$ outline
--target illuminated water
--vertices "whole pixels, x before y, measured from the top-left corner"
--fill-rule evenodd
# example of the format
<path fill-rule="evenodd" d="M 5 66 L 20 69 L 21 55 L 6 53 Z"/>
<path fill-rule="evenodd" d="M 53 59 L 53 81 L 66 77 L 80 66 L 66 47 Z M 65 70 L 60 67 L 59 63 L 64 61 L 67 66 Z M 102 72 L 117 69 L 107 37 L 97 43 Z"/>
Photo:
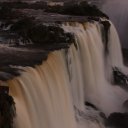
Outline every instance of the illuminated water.
<path fill-rule="evenodd" d="M 17 116 L 15 120 L 15 127 L 18 128 L 104 128 L 103 119 L 99 115 L 100 112 L 84 106 L 85 100 L 93 104 L 101 111 L 106 114 L 106 116 L 113 112 L 124 112 L 124 109 L 122 105 L 125 100 L 128 99 L 128 94 L 124 90 L 117 86 L 114 86 L 110 83 L 112 67 L 117 66 L 123 70 L 124 68 L 122 61 L 122 57 L 119 39 L 115 29 L 111 23 L 109 46 L 109 55 L 105 58 L 104 52 L 104 48 L 101 36 L 101 27 L 99 23 L 95 22 L 93 23 L 86 23 L 82 24 L 78 23 L 66 23 L 62 25 L 65 31 L 72 32 L 75 37 L 75 44 L 72 44 L 69 49 L 55 51 L 49 54 L 47 61 L 43 62 L 41 66 L 36 66 L 35 68 L 27 67 L 19 67 L 25 70 L 20 77 L 18 77 L 8 82 L 11 89 L 10 93 L 14 97 L 16 104 L 17 112 Z"/>

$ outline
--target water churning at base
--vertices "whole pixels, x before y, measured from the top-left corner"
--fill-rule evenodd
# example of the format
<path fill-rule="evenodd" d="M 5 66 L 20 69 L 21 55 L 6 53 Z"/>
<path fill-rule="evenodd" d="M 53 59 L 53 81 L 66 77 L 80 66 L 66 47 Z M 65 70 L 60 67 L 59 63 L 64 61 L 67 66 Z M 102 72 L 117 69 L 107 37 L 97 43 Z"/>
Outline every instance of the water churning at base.
<path fill-rule="evenodd" d="M 114 27 L 111 22 L 110 35 L 108 45 L 109 53 L 106 57 L 104 54 L 104 44 L 102 40 L 102 35 L 101 31 L 102 25 L 97 22 L 92 23 L 66 23 L 61 26 L 65 31 L 73 33 L 75 37 L 75 42 L 71 45 L 69 49 L 65 49 L 53 52 L 49 54 L 47 61 L 43 62 L 41 66 L 36 66 L 35 68 L 27 67 L 19 67 L 25 70 L 21 76 L 7 82 L 11 89 L 10 94 L 14 97 L 16 104 L 17 112 L 17 116 L 14 124 L 16 128 L 105 128 L 104 123 L 102 118 L 99 113 L 102 112 L 107 116 L 113 112 L 124 112 L 123 105 L 124 101 L 128 99 L 128 94 L 122 89 L 118 86 L 111 85 L 112 77 L 112 67 L 117 67 L 122 70 L 126 69 L 123 65 L 122 58 L 121 49 L 119 41 L 118 36 Z M 96 106 L 99 111 L 90 108 L 84 105 L 86 101 Z"/>

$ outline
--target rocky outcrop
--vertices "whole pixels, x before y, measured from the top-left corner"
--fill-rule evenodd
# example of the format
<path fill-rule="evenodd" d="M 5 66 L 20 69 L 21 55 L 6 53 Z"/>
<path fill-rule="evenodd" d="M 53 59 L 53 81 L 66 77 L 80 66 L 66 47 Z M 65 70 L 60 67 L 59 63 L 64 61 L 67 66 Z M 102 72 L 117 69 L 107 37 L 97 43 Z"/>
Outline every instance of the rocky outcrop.
<path fill-rule="evenodd" d="M 63 48 L 67 48 L 71 45 L 70 44 L 74 42 L 74 38 L 72 34 L 64 32 L 64 31 L 60 26 L 61 23 L 66 22 L 75 22 L 73 21 L 82 22 L 91 22 L 95 20 L 98 21 L 100 20 L 100 17 L 108 17 L 104 14 L 97 8 L 95 6 L 89 5 L 86 2 L 70 4 L 64 4 L 64 6 L 51 6 L 47 5 L 42 2 L 29 3 L 17 2 L 3 2 L 1 3 L 0 4 L 0 22 L 1 20 L 0 27 L 0 34 L 1 38 L 0 53 L 0 59 L 3 61 L 0 61 L 0 66 L 2 67 L 0 71 L 0 79 L 3 80 L 8 80 L 8 79 L 20 74 L 20 72 L 13 72 L 14 69 L 9 65 L 33 66 L 37 64 L 41 64 L 43 60 L 46 60 L 48 55 L 50 51 L 57 50 Z"/>
<path fill-rule="evenodd" d="M 3 128 L 13 128 L 13 119 L 16 115 L 15 110 L 15 102 L 14 102 L 12 97 L 8 94 L 9 90 L 9 88 L 5 86 L 0 86 L 0 127 Z"/>
<path fill-rule="evenodd" d="M 128 120 L 127 122 L 128 118 L 128 113 L 114 113 L 110 114 L 110 115 L 107 120 L 106 125 L 110 127 L 119 128 L 128 128 Z"/>
<path fill-rule="evenodd" d="M 114 80 L 113 78 L 113 84 L 118 85 L 119 85 L 124 88 L 127 89 L 128 87 L 128 76 L 122 72 L 121 71 L 119 68 L 115 67 L 113 69 L 113 76 Z"/>

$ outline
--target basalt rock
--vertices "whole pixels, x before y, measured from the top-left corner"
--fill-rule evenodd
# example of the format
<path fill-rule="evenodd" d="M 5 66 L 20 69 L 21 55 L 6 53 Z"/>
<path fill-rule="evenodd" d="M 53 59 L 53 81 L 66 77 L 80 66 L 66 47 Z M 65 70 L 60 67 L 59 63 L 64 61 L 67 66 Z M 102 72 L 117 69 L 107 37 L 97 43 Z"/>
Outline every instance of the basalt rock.
<path fill-rule="evenodd" d="M 8 94 L 9 88 L 4 86 L 0 86 L 0 127 L 3 128 L 13 128 L 13 120 L 16 115 L 15 103 L 12 97 Z"/>
<path fill-rule="evenodd" d="M 85 104 L 85 105 L 90 107 L 94 109 L 94 110 L 98 110 L 98 108 L 94 105 L 91 103 L 86 101 Z"/>
<path fill-rule="evenodd" d="M 48 55 L 50 51 L 61 49 L 67 49 L 72 44 L 70 43 L 74 43 L 74 35 L 70 33 L 66 32 L 61 28 L 61 24 L 64 22 L 72 22 L 76 21 L 81 22 L 86 22 L 99 21 L 100 23 L 100 17 L 108 17 L 101 12 L 95 6 L 89 5 L 85 2 L 80 3 L 76 3 L 62 6 L 56 6 L 52 7 L 47 5 L 44 6 L 44 3 L 37 2 L 32 4 L 25 3 L 19 2 L 2 2 L 4 3 L 0 3 L 0 19 L 1 23 L 0 24 L 0 35 L 4 38 L 1 42 L 2 44 L 6 44 L 10 47 L 6 47 L 0 46 L 0 58 L 2 61 L 0 62 L 0 66 L 18 65 L 25 66 L 32 66 L 43 63 L 41 62 L 45 60 L 46 60 Z M 10 72 L 11 67 L 8 72 L 6 69 L 1 69 L 0 72 L 0 79 L 4 81 L 14 77 L 14 76 L 19 75 L 19 72 Z M 77 48 L 77 44 L 74 44 L 76 48 Z M 47 12 L 53 12 L 51 13 L 45 13 Z M 66 15 L 59 15 L 61 14 L 65 14 Z M 58 8 L 60 9 L 55 9 Z M 37 10 L 40 9 L 42 10 Z"/>
<path fill-rule="evenodd" d="M 113 69 L 113 75 L 114 81 L 113 79 L 114 83 L 112 84 L 123 86 L 121 87 L 126 87 L 127 89 L 128 85 L 128 76 L 123 73 L 119 70 L 120 69 L 116 67 L 114 68 Z"/>
<path fill-rule="evenodd" d="M 128 65 L 128 49 L 124 48 L 122 50 L 124 63 L 127 67 Z"/>
<path fill-rule="evenodd" d="M 29 30 L 28 35 L 28 36 L 32 41 L 33 42 L 39 44 L 49 45 L 48 44 L 52 45 L 59 44 L 57 45 L 62 44 L 67 44 L 67 46 L 74 42 L 74 38 L 72 34 L 70 33 L 63 32 L 65 31 L 61 28 L 56 26 L 52 26 L 38 25 L 40 26 L 36 26 Z"/>
<path fill-rule="evenodd" d="M 22 37 L 23 41 L 23 43 L 27 43 L 26 44 L 31 41 L 35 45 L 43 46 L 43 49 L 47 48 L 47 46 L 52 45 L 54 46 L 55 44 L 58 48 L 58 45 L 63 47 L 63 44 L 66 44 L 67 46 L 74 42 L 74 38 L 72 34 L 70 33 L 68 33 L 64 32 L 64 31 L 61 27 L 57 26 L 47 25 L 41 25 L 43 24 L 37 25 L 38 24 L 34 23 L 34 19 L 32 18 L 27 18 L 20 20 L 15 23 L 12 25 L 10 30 L 14 32 L 14 33 L 18 33 L 19 36 Z"/>
<path fill-rule="evenodd" d="M 69 44 L 71 44 L 73 41 L 74 40 L 72 35 L 73 34 L 64 32 L 62 28 L 59 27 L 61 26 L 48 26 L 36 23 L 39 22 L 36 20 L 40 17 L 33 15 L 35 16 L 30 16 L 26 15 L 22 9 L 26 9 L 25 8 L 29 9 L 35 5 L 39 9 L 43 9 L 44 12 L 49 12 L 62 14 L 66 15 L 77 16 L 88 16 L 87 21 L 100 19 L 96 17 L 104 17 L 108 18 L 105 14 L 100 11 L 96 6 L 89 5 L 88 3 L 84 1 L 84 2 L 77 3 L 61 6 L 53 6 L 45 5 L 44 7 L 44 2 L 39 4 L 39 2 L 34 2 L 36 3 L 31 4 L 20 2 L 6 2 L 0 3 L 0 13 L 1 17 L 0 18 L 3 22 L 4 19 L 4 23 L 1 24 L 1 29 L 3 25 L 8 26 L 10 25 L 10 31 L 19 37 L 22 42 L 26 45 L 26 44 L 30 44 L 31 42 L 38 45 L 43 45 L 43 47 L 46 46 L 46 49 L 53 49 L 56 47 L 58 48 L 56 49 L 63 48 L 67 48 Z M 107 41 L 107 34 L 106 34 L 108 30 L 106 23 L 104 26 L 105 30 L 106 30 L 105 35 L 106 43 Z M 14 42 L 16 46 L 19 46 L 19 39 L 16 38 L 16 39 Z M 70 18 L 67 16 L 69 20 L 69 21 L 73 18 Z M 53 45 L 53 48 L 48 48 L 52 46 L 50 45 Z M 64 20 L 66 20 L 67 22 L 66 16 Z M 83 18 L 81 17 L 80 17 L 81 19 Z M 105 23 L 104 21 L 103 25 Z M 19 9 L 21 10 L 17 10 L 18 9 Z M 45 20 L 45 15 L 44 18 Z M 56 23 L 58 22 L 57 20 Z"/>
<path fill-rule="evenodd" d="M 12 77 L 12 78 L 16 76 L 19 76 L 21 71 L 24 71 L 20 69 L 8 66 L 0 67 L 0 78 L 1 80 L 6 81 L 8 79 L 8 77 Z M 2 76 L 4 76 L 2 77 Z M 2 79 L 3 78 L 3 79 Z"/>
<path fill-rule="evenodd" d="M 45 12 L 49 12 L 63 14 L 67 15 L 88 16 L 104 17 L 108 18 L 108 16 L 99 10 L 95 5 L 91 5 L 86 2 L 86 1 L 79 2 L 69 3 L 71 2 L 64 4 L 65 5 L 61 6 L 62 5 L 50 6 L 46 4 L 48 3 L 40 1 L 42 2 L 29 3 L 19 2 L 4 2 L 0 3 L 0 6 L 5 8 L 16 9 L 43 9 Z"/>
<path fill-rule="evenodd" d="M 106 115 L 102 112 L 93 104 L 87 101 L 86 100 L 85 105 L 86 107 L 90 107 L 90 108 L 94 109 L 94 110 L 99 112 L 99 115 L 104 121 L 105 122 L 107 118 L 106 119 Z"/>
<path fill-rule="evenodd" d="M 7 7 L 17 9 L 26 9 L 24 8 L 31 9 L 45 9 L 47 7 L 47 3 L 42 1 L 32 3 L 22 2 L 18 1 L 20 2 L 1 2 L 0 5 L 2 7 Z"/>
<path fill-rule="evenodd" d="M 109 34 L 111 34 L 109 32 L 111 25 L 109 21 L 103 21 L 99 22 L 103 25 L 102 35 L 102 39 L 104 43 L 104 47 L 105 51 L 104 49 L 106 55 L 107 54 L 108 54 L 109 51 L 108 48 Z"/>
<path fill-rule="evenodd" d="M 47 12 L 52 12 L 66 15 L 70 15 L 81 16 L 85 16 L 100 17 L 104 17 L 108 18 L 108 16 L 102 12 L 94 5 L 90 5 L 85 1 L 83 1 L 83 2 L 71 4 L 63 6 L 49 6 L 44 10 Z"/>
<path fill-rule="evenodd" d="M 14 10 L 11 8 L 7 6 L 3 6 L 1 7 L 0 5 L 0 20 L 4 21 L 2 20 L 10 22 L 10 20 L 14 19 L 18 19 L 22 17 L 22 14 L 18 11 Z"/>
<path fill-rule="evenodd" d="M 110 127 L 119 128 L 128 128 L 128 113 L 114 113 L 110 114 L 106 122 L 106 125 Z"/>

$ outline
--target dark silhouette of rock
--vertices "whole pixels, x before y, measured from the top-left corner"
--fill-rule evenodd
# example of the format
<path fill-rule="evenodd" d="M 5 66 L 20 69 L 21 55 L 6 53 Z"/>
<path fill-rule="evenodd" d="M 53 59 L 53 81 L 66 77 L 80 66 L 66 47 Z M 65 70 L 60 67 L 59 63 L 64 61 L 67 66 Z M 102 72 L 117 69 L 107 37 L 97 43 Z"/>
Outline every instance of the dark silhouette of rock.
<path fill-rule="evenodd" d="M 13 120 L 16 115 L 15 103 L 13 99 L 8 93 L 9 89 L 8 87 L 0 86 L 0 127 L 3 128 L 13 128 Z"/>
<path fill-rule="evenodd" d="M 117 128 L 128 128 L 128 113 L 114 113 L 110 114 L 106 122 L 106 125 L 109 126 Z"/>
<path fill-rule="evenodd" d="M 128 76 L 126 75 L 122 72 L 121 72 L 119 68 L 115 67 L 113 68 L 113 72 L 114 84 L 119 85 L 122 87 L 126 87 L 127 89 L 128 85 Z"/>
<path fill-rule="evenodd" d="M 90 107 L 96 110 L 98 110 L 98 108 L 94 105 L 91 103 L 86 101 L 85 104 L 85 105 Z"/>
<path fill-rule="evenodd" d="M 109 53 L 108 47 L 109 35 L 110 33 L 109 32 L 111 25 L 109 22 L 110 21 L 102 21 L 100 22 L 103 26 L 102 34 L 102 38 L 104 43 L 104 47 L 105 51 L 104 49 L 106 55 L 107 54 Z"/>
<path fill-rule="evenodd" d="M 60 5 L 54 6 L 49 6 L 44 10 L 47 12 L 52 12 L 61 14 L 70 15 L 83 16 L 87 16 L 100 17 L 104 17 L 108 18 L 108 16 L 102 12 L 94 5 L 90 5 L 85 1 L 81 1 L 83 2 L 77 2 L 79 3 L 76 2 L 71 4 L 67 4 L 63 6 L 58 6 Z"/>
<path fill-rule="evenodd" d="M 94 6 L 89 5 L 85 2 L 80 3 L 82 2 L 61 6 L 57 6 L 51 7 L 53 6 L 44 5 L 47 3 L 37 2 L 33 3 L 13 2 L 4 2 L 0 3 L 0 20 L 2 24 L 0 26 L 0 35 L 5 34 L 4 37 L 3 43 L 7 42 L 8 39 L 10 41 L 9 45 L 10 47 L 6 47 L 0 46 L 0 58 L 2 61 L 0 62 L 0 66 L 18 65 L 25 66 L 33 66 L 37 64 L 40 64 L 47 59 L 49 52 L 56 50 L 63 49 L 67 49 L 73 42 L 77 50 L 77 46 L 74 42 L 74 37 L 75 36 L 70 33 L 64 32 L 64 31 L 60 26 L 61 23 L 70 21 L 71 22 L 76 21 L 80 22 L 84 22 L 86 21 L 90 22 L 95 21 L 93 20 L 99 21 L 100 17 L 106 17 L 99 9 Z M 14 77 L 15 76 L 19 75 L 19 72 L 18 72 L 14 70 L 13 72 L 9 66 L 9 69 L 0 69 L 0 80 L 4 80 L 5 81 Z M 12 47 L 16 47 L 18 49 L 12 48 Z M 51 13 L 45 13 L 47 12 L 53 12 Z M 9 28 L 6 31 L 5 28 Z M 59 15 L 61 14 L 65 14 L 63 15 Z"/>
<path fill-rule="evenodd" d="M 97 111 L 99 111 L 100 118 L 101 116 L 105 121 L 107 119 L 105 114 L 98 109 L 95 105 L 87 101 L 85 102 L 85 106 L 87 106 Z"/>

